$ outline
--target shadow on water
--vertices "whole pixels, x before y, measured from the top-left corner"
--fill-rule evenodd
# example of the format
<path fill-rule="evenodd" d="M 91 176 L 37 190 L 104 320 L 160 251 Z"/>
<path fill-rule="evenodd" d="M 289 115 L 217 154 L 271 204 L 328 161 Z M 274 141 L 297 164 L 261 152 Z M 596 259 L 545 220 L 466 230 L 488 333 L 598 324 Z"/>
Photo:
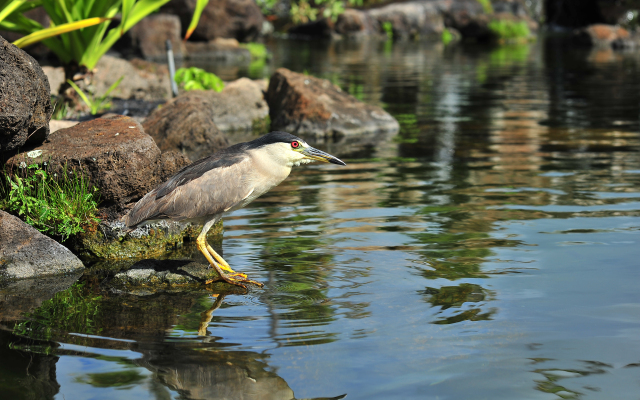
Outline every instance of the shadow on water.
<path fill-rule="evenodd" d="M 409 43 L 272 41 L 273 61 L 264 71 L 282 66 L 327 78 L 363 101 L 383 106 L 400 120 L 401 132 L 362 146 L 338 141 L 318 145 L 334 154 L 346 154 L 347 167 L 309 166 L 294 171 L 288 181 L 225 220 L 224 255 L 231 265 L 266 283 L 265 290 L 252 290 L 245 296 L 217 294 L 200 288 L 147 294 L 117 290 L 88 275 L 77 282 L 75 276 L 33 296 L 2 295 L 0 314 L 0 362 L 0 391 L 16 398 L 118 397 L 124 389 L 131 398 L 294 398 L 344 394 L 356 399 L 393 398 L 629 398 L 635 392 L 638 362 L 637 235 L 640 230 L 640 108 L 639 53 L 575 50 L 558 38 L 541 39 L 539 43 L 498 47 Z M 167 258 L 203 260 L 189 245 Z"/>

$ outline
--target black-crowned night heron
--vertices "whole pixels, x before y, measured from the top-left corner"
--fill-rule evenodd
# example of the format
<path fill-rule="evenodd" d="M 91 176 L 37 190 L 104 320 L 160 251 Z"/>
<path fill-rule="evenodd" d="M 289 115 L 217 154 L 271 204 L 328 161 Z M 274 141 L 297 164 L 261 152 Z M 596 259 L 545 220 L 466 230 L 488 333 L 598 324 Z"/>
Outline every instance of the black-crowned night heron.
<path fill-rule="evenodd" d="M 262 284 L 248 279 L 246 275 L 232 270 L 229 265 L 206 241 L 206 235 L 210 228 L 226 214 L 241 208 L 279 184 L 288 177 L 293 166 L 318 161 L 328 162 L 340 165 L 347 165 L 338 158 L 309 146 L 304 140 L 285 132 L 271 132 L 253 141 L 237 144 L 205 158 L 201 159 L 182 169 L 167 181 L 144 196 L 121 220 L 131 229 L 148 223 L 166 219 L 204 225 L 196 241 L 197 247 L 224 281 L 244 287 L 243 283 Z"/>

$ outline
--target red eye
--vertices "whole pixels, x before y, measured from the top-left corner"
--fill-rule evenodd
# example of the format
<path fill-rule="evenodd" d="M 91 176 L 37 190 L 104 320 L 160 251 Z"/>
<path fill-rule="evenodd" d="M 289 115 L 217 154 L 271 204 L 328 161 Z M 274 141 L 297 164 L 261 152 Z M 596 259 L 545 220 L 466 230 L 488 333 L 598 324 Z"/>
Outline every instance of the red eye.
<path fill-rule="evenodd" d="M 292 141 L 291 143 L 291 147 L 294 148 L 294 149 L 299 147 L 300 145 L 301 144 L 297 141 Z"/>

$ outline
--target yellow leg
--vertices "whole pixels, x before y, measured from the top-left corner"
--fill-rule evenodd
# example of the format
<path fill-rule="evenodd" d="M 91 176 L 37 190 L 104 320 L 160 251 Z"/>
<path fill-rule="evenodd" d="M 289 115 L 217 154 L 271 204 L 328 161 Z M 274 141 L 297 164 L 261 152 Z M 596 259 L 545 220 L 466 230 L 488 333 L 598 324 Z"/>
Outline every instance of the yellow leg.
<path fill-rule="evenodd" d="M 207 250 L 219 264 L 221 268 L 231 273 L 235 273 L 235 271 L 231 269 L 228 263 L 207 243 L 205 242 Z"/>
<path fill-rule="evenodd" d="M 241 273 L 235 273 L 231 275 L 227 275 L 214 259 L 207 249 L 211 247 L 206 243 L 206 239 L 204 235 L 200 235 L 196 240 L 196 244 L 198 249 L 205 257 L 210 264 L 217 272 L 220 275 L 221 279 L 228 283 L 236 285 L 242 287 L 246 289 L 246 286 L 242 283 L 250 283 L 261 287 L 265 286 L 262 283 L 248 279 L 246 275 Z M 217 253 L 213 252 L 216 256 L 222 259 Z"/>

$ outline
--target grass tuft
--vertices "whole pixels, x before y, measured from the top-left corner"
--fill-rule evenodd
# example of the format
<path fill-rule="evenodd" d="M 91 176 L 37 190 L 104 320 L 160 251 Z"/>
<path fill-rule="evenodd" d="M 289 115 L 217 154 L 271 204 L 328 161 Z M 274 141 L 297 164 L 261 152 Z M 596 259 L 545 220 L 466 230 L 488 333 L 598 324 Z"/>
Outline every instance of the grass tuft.
<path fill-rule="evenodd" d="M 17 215 L 24 221 L 45 234 L 61 237 L 63 241 L 80 232 L 84 232 L 84 228 L 96 224 L 100 220 L 96 217 L 98 206 L 98 197 L 97 188 L 91 188 L 89 180 L 76 170 L 69 170 L 65 166 L 59 176 L 51 173 L 37 165 L 31 165 L 21 169 L 16 173 L 5 173 L 4 180 L 0 186 L 0 208 Z"/>

